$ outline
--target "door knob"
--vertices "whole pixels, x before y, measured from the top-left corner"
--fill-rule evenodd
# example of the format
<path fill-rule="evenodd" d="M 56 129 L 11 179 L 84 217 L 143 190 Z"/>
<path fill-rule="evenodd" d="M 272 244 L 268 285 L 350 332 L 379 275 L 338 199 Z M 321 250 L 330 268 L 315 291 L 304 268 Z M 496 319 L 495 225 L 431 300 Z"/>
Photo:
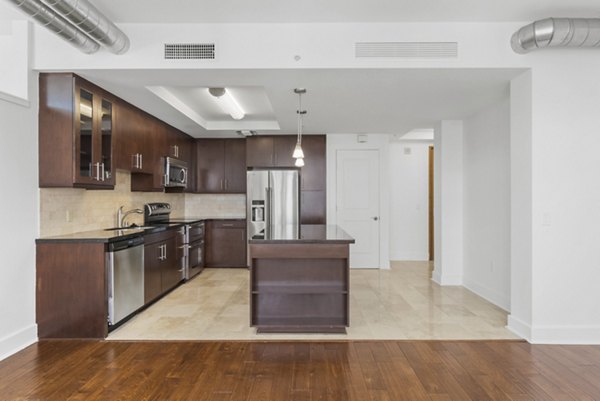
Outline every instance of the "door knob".
<path fill-rule="evenodd" d="M 378 221 L 379 218 L 376 216 L 374 217 L 373 218 L 374 221 Z"/>

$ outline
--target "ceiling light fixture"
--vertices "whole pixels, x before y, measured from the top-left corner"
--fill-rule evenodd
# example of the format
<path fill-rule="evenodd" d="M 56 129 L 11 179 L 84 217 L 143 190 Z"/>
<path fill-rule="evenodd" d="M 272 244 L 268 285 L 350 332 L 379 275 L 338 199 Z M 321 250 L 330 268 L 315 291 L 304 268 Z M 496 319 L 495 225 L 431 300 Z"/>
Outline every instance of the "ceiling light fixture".
<path fill-rule="evenodd" d="M 208 88 L 209 93 L 216 99 L 217 103 L 222 110 L 236 120 L 244 119 L 245 114 L 243 110 L 236 100 L 226 88 Z"/>
<path fill-rule="evenodd" d="M 296 159 L 295 166 L 300 167 L 304 167 L 304 153 L 301 146 L 302 139 L 303 121 L 303 116 L 308 112 L 302 109 L 302 100 L 301 102 L 302 94 L 306 94 L 306 89 L 302 88 L 297 88 L 293 90 L 298 96 L 298 103 L 299 105 L 297 111 L 298 126 L 297 135 L 297 142 L 294 149 L 292 157 Z"/>

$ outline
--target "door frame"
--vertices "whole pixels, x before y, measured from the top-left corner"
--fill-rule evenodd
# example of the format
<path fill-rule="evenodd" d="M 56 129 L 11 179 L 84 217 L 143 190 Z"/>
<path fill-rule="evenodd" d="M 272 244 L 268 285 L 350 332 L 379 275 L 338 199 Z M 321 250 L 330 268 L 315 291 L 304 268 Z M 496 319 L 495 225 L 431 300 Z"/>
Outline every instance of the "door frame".
<path fill-rule="evenodd" d="M 389 148 L 390 135 L 385 134 L 326 134 L 327 169 L 327 224 L 333 225 L 337 224 L 336 208 L 337 202 L 337 150 L 379 150 L 379 208 L 380 212 L 379 239 L 379 269 L 390 269 L 389 247 L 390 199 Z"/>

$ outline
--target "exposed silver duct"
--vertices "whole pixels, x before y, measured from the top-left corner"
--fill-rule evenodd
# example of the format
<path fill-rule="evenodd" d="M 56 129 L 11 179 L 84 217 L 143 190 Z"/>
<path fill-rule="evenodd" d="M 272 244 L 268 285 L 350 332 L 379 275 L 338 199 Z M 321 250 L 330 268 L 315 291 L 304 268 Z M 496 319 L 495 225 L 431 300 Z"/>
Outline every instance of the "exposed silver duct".
<path fill-rule="evenodd" d="M 94 53 L 100 48 L 99 44 L 106 46 L 112 53 L 123 54 L 128 50 L 130 43 L 128 38 L 122 31 L 91 4 L 86 0 L 9 0 L 34 19 L 77 47 L 85 53 Z"/>
<path fill-rule="evenodd" d="M 78 48 L 85 53 L 95 53 L 100 47 L 100 45 L 71 24 L 60 17 L 53 11 L 49 8 L 34 0 L 9 0 L 26 13 L 41 24 Z"/>
<path fill-rule="evenodd" d="M 600 47 L 600 18 L 546 18 L 548 19 L 539 20 L 522 27 L 512 35 L 511 42 L 511 46 L 516 53 L 523 54 L 533 50 L 549 47 Z"/>
<path fill-rule="evenodd" d="M 129 48 L 130 43 L 128 37 L 111 21 L 90 3 L 86 0 L 41 0 L 45 5 L 49 6 L 60 15 L 98 42 L 105 46 L 112 52 L 116 54 L 124 54 Z"/>

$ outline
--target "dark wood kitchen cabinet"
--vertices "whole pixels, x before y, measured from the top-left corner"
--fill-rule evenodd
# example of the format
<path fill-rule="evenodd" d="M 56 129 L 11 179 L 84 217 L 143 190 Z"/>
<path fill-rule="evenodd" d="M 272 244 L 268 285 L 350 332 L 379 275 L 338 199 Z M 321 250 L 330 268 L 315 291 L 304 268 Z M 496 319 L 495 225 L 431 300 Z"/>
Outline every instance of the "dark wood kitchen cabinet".
<path fill-rule="evenodd" d="M 247 138 L 246 153 L 246 163 L 247 167 L 261 168 L 262 167 L 294 167 L 295 160 L 292 156 L 297 139 L 296 135 L 281 135 L 279 136 L 256 136 Z"/>
<path fill-rule="evenodd" d="M 92 189 L 113 189 L 115 180 L 113 157 L 114 127 L 114 109 L 115 99 L 112 95 L 77 75 L 69 73 L 40 73 L 39 81 L 39 187 L 78 187 Z"/>
<path fill-rule="evenodd" d="M 118 168 L 130 171 L 133 173 L 138 173 L 153 174 L 154 152 L 152 144 L 155 142 L 152 133 L 148 128 L 147 121 L 150 117 L 140 110 L 133 106 L 127 103 L 120 101 L 116 103 L 116 120 L 115 125 L 117 141 L 116 158 L 115 162 Z"/>
<path fill-rule="evenodd" d="M 241 219 L 234 220 L 207 220 L 206 226 L 205 250 L 207 267 L 247 267 L 246 238 L 246 221 Z"/>
<path fill-rule="evenodd" d="M 105 244 L 100 242 L 75 242 L 57 243 L 49 242 L 43 243 L 37 242 L 36 247 L 36 320 L 39 338 L 106 338 L 108 331 L 108 303 Z"/>
<path fill-rule="evenodd" d="M 168 230 L 163 232 L 145 236 L 144 259 L 144 271 L 145 303 L 151 302 L 178 285 L 183 278 L 183 263 L 182 259 L 183 255 L 178 246 L 178 236 L 181 235 L 180 230 Z"/>
<path fill-rule="evenodd" d="M 198 139 L 196 142 L 196 193 L 246 193 L 246 139 Z"/>

